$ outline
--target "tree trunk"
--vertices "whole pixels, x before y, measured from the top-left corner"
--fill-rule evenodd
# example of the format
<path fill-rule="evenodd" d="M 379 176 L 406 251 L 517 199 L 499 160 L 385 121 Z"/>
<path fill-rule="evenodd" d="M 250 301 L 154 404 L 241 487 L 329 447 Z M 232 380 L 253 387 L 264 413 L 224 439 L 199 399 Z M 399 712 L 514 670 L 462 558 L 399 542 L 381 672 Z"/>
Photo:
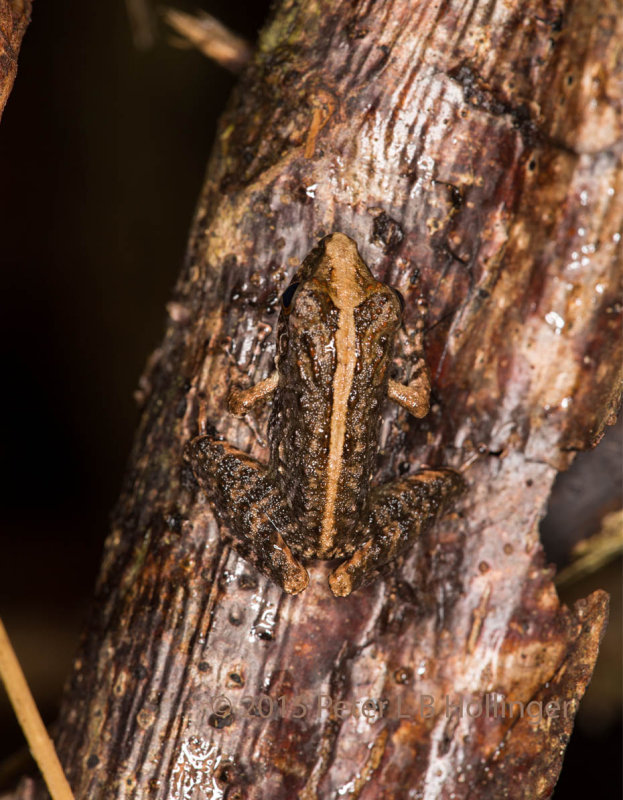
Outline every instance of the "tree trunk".
<path fill-rule="evenodd" d="M 599 591 L 570 609 L 560 605 L 539 543 L 538 528 L 557 471 L 568 467 L 575 451 L 594 445 L 613 418 L 620 394 L 620 236 L 623 208 L 620 81 L 621 20 L 615 3 L 577 0 L 491 2 L 366 2 L 281 0 L 223 120 L 193 228 L 187 262 L 170 305 L 166 336 L 141 384 L 145 407 L 103 560 L 94 610 L 64 701 L 56 740 L 77 798 L 252 799 L 372 798 L 543 798 L 553 791 L 577 706 L 591 675 L 607 614 L 607 596 Z M 182 455 L 186 441 L 208 429 L 263 459 L 268 406 L 240 422 L 225 411 L 230 383 L 259 381 L 273 370 L 278 299 L 299 263 L 320 237 L 334 230 L 351 235 L 376 276 L 399 289 L 406 298 L 405 330 L 410 333 L 420 297 L 429 306 L 425 348 L 433 379 L 433 408 L 422 422 L 387 404 L 376 480 L 382 482 L 423 465 L 462 467 L 469 489 L 451 512 L 385 577 L 341 600 L 329 594 L 325 562 L 310 565 L 311 585 L 297 597 L 286 596 L 225 545 Z M 397 361 L 400 374 L 409 372 L 409 337 L 404 335 Z M 16 798 L 43 796 L 34 783 L 25 780 Z"/>

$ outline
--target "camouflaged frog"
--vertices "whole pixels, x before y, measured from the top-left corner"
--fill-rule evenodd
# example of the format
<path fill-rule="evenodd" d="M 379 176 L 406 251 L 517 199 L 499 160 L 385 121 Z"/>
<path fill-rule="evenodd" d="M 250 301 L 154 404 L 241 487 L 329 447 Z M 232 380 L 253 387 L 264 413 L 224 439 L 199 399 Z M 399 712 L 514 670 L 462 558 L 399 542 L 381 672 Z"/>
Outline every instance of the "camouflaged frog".
<path fill-rule="evenodd" d="M 341 232 L 325 237 L 304 261 L 295 280 L 283 293 L 274 372 L 268 378 L 245 390 L 232 390 L 228 409 L 241 417 L 256 403 L 272 396 L 273 405 L 268 425 L 270 456 L 267 466 L 224 441 L 202 435 L 188 444 L 186 454 L 198 482 L 231 535 L 234 548 L 285 591 L 294 595 L 305 589 L 310 578 L 303 562 L 314 559 L 345 559 L 330 575 L 329 585 L 335 596 L 345 596 L 377 574 L 377 569 L 406 551 L 419 536 L 465 487 L 462 477 L 451 469 L 428 469 L 376 486 L 371 485 L 378 448 L 382 408 L 386 396 L 420 419 L 429 411 L 430 379 L 425 359 L 419 358 L 409 385 L 401 385 L 390 378 L 395 338 L 401 323 L 404 302 L 398 291 L 375 279 L 359 254 L 355 242 Z"/>

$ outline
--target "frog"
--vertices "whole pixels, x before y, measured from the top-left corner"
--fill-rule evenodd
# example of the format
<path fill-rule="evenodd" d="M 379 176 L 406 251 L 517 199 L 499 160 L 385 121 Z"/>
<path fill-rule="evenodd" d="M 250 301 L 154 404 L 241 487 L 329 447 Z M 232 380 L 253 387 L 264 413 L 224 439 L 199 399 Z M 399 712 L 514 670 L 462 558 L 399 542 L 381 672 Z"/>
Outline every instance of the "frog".
<path fill-rule="evenodd" d="M 269 458 L 266 464 L 218 437 L 204 434 L 189 441 L 184 455 L 219 522 L 228 530 L 233 548 L 286 593 L 296 596 L 309 585 L 309 572 L 305 565 L 316 560 L 342 560 L 329 575 L 329 587 L 335 598 L 346 597 L 390 568 L 390 563 L 402 557 L 466 487 L 460 473 L 448 467 L 425 468 L 376 486 L 374 482 L 384 401 L 389 398 L 417 419 L 429 413 L 431 386 L 429 369 L 422 351 L 423 319 L 416 322 L 417 352 L 408 384 L 391 379 L 394 348 L 404 311 L 404 299 L 398 290 L 376 279 L 360 255 L 355 241 L 344 233 L 335 232 L 321 239 L 306 257 L 281 297 L 274 370 L 268 377 L 247 388 L 232 387 L 228 399 L 229 413 L 242 418 L 260 403 L 273 398 L 267 429 Z"/>

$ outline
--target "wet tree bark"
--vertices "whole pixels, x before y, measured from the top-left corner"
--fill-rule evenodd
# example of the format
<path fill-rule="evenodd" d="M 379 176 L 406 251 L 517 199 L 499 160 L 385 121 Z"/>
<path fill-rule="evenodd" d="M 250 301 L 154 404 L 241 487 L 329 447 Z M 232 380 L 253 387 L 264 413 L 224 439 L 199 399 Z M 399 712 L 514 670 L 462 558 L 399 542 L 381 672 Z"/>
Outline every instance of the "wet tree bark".
<path fill-rule="evenodd" d="M 78 800 L 85 798 L 407 798 L 542 798 L 553 792 L 579 700 L 590 678 L 607 614 L 607 597 L 598 591 L 572 609 L 560 605 L 539 543 L 538 528 L 556 472 L 568 466 L 576 450 L 593 446 L 613 419 L 620 395 L 620 235 L 623 213 L 621 162 L 620 15 L 609 0 L 485 2 L 284 2 L 275 13 L 225 115 L 197 212 L 186 265 L 170 305 L 166 336 L 140 386 L 145 405 L 123 491 L 106 545 L 93 616 L 65 696 L 57 742 Z M 433 375 L 434 408 L 419 422 L 387 404 L 377 481 L 429 464 L 462 467 L 470 489 L 453 511 L 380 581 L 339 601 L 327 591 L 327 564 L 313 564 L 310 588 L 293 599 L 259 576 L 225 544 L 182 456 L 184 444 L 201 430 L 214 430 L 257 457 L 267 457 L 264 437 L 268 408 L 239 422 L 225 412 L 228 386 L 265 378 L 273 366 L 278 299 L 299 262 L 320 237 L 335 230 L 353 236 L 375 275 L 400 289 L 406 300 L 405 331 L 396 363 L 399 376 L 409 370 L 409 327 L 419 298 L 428 304 L 426 351 Z M 39 796 L 37 786 L 25 781 L 17 798 Z"/>

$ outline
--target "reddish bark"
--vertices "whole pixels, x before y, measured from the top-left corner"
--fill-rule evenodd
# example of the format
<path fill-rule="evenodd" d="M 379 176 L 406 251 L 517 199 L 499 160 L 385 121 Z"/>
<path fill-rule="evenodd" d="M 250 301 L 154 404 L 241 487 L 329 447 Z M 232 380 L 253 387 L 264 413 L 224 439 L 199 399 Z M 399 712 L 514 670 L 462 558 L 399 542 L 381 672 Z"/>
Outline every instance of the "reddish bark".
<path fill-rule="evenodd" d="M 18 54 L 25 31 L 30 20 L 31 9 L 32 5 L 31 0 L 0 0 L 0 118 L 13 86 L 17 70 Z"/>

